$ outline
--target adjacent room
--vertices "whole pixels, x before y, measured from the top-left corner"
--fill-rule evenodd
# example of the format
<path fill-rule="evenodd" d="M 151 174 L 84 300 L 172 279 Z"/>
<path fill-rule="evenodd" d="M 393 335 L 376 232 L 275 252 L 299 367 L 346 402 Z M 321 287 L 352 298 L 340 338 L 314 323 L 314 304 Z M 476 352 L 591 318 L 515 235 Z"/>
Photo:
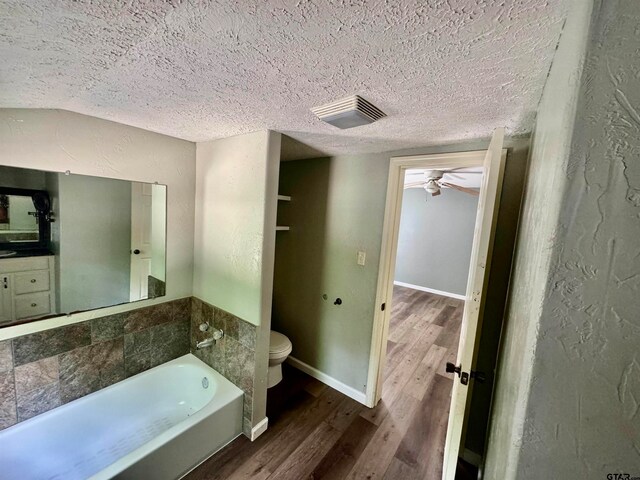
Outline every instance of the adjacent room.
<path fill-rule="evenodd" d="M 639 257 L 640 215 L 640 9 L 636 0 L 542 0 L 401 2 L 227 1 L 0 1 L 0 478 L 9 480 L 58 479 L 213 480 L 231 479 L 536 480 L 542 478 L 633 478 L 640 475 Z"/>

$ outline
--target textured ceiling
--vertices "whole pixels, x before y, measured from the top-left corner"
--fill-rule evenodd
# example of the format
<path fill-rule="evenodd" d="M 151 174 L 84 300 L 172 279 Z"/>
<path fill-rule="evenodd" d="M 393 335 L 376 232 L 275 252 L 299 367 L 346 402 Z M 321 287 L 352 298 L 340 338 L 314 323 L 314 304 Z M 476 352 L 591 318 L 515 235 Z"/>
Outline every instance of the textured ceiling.
<path fill-rule="evenodd" d="M 0 0 L 0 107 L 61 108 L 119 122 L 194 141 L 208 140 L 268 128 L 277 130 L 311 147 L 311 151 L 331 154 L 382 151 L 488 137 L 493 128 L 505 125 L 510 136 L 528 133 L 564 20 L 564 0 L 431 0 L 427 1 L 355 0 L 331 1 L 200 1 L 106 0 L 100 1 Z M 351 94 L 360 94 L 386 112 L 388 117 L 371 125 L 343 131 L 317 120 L 308 109 Z"/>

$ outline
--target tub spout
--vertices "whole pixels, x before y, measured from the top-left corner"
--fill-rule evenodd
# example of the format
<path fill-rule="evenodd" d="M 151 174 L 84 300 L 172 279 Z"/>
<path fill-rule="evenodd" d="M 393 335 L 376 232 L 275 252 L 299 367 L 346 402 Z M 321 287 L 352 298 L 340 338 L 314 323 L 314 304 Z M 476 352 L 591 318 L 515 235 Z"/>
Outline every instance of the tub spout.
<path fill-rule="evenodd" d="M 224 336 L 224 332 L 220 329 L 215 329 L 213 332 L 213 336 L 202 341 L 196 343 L 196 349 L 201 349 L 209 347 L 216 344 L 217 340 L 220 340 Z"/>

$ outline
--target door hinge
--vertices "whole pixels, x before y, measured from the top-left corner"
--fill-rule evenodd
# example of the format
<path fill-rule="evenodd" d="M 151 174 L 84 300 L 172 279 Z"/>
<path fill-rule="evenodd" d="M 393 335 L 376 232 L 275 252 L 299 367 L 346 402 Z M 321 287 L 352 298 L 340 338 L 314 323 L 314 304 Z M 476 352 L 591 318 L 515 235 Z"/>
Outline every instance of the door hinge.
<path fill-rule="evenodd" d="M 381 307 L 381 311 L 385 311 L 386 305 L 386 303 L 382 303 Z"/>
<path fill-rule="evenodd" d="M 478 383 L 482 383 L 485 381 L 486 377 L 484 373 L 484 372 L 470 370 L 470 378 L 472 378 Z"/>

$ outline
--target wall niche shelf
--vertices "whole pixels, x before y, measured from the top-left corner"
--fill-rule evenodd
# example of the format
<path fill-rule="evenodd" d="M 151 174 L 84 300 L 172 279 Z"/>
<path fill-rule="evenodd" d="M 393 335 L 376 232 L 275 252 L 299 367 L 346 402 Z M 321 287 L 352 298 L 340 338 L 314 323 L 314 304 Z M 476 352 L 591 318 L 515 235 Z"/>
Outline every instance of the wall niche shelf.
<path fill-rule="evenodd" d="M 291 196 L 283 195 L 277 195 L 278 202 L 279 201 L 291 201 Z M 276 231 L 289 231 L 291 227 L 287 226 L 276 226 Z"/>

